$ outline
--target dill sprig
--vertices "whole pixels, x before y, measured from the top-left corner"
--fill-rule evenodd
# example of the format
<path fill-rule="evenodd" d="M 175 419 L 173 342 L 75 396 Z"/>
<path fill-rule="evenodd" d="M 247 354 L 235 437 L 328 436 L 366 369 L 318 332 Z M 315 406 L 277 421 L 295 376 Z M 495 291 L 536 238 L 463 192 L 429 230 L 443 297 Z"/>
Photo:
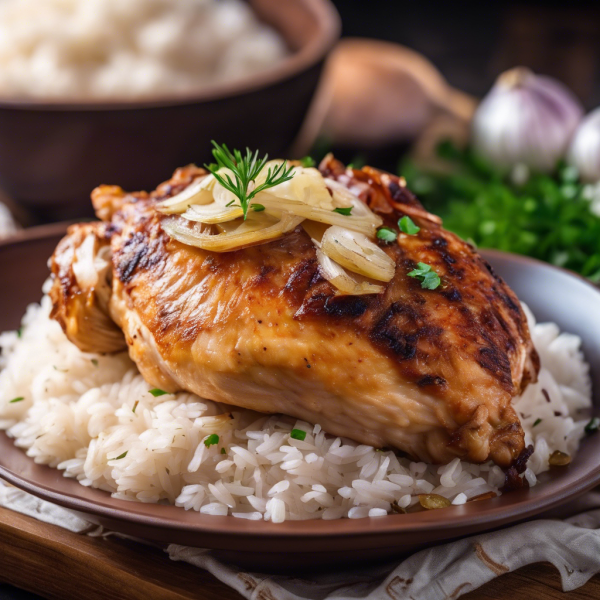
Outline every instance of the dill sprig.
<path fill-rule="evenodd" d="M 212 143 L 215 148 L 211 151 L 217 164 L 205 165 L 219 183 L 238 198 L 245 218 L 246 219 L 251 200 L 260 192 L 290 180 L 293 178 L 293 166 L 288 167 L 286 161 L 273 169 L 269 168 L 265 182 L 252 190 L 248 190 L 250 183 L 254 182 L 265 166 L 268 159 L 268 154 L 259 160 L 258 149 L 254 154 L 247 147 L 245 157 L 238 149 L 231 152 L 225 144 L 219 145 L 213 139 Z M 226 168 L 233 172 L 235 182 L 227 173 L 221 174 L 217 172 L 222 168 Z M 261 205 L 256 205 L 258 212 L 262 209 Z"/>

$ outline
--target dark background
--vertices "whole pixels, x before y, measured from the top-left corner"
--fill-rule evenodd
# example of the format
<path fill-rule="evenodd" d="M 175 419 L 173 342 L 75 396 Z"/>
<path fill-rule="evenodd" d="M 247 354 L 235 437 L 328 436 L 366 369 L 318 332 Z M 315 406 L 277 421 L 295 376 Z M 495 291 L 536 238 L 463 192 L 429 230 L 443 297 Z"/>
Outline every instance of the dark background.
<path fill-rule="evenodd" d="M 514 66 L 523 65 L 563 81 L 578 95 L 588 109 L 600 106 L 600 2 L 492 2 L 435 2 L 428 0 L 333 0 L 341 15 L 343 23 L 343 35 L 384 39 L 405 45 L 422 53 L 434 63 L 453 86 L 477 96 L 483 96 L 500 72 Z"/>

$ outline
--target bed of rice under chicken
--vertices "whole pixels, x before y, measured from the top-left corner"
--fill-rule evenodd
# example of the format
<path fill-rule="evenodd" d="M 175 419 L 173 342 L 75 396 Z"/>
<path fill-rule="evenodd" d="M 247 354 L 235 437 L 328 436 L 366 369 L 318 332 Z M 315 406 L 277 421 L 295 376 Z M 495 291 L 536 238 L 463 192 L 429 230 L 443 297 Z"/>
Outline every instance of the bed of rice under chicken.
<path fill-rule="evenodd" d="M 377 517 L 409 510 L 434 493 L 457 505 L 491 492 L 498 495 L 505 481 L 504 471 L 491 463 L 476 465 L 456 459 L 444 466 L 430 465 L 326 434 L 319 426 L 282 416 L 267 416 L 206 400 L 188 393 L 154 395 L 126 353 L 105 356 L 83 353 L 67 340 L 58 324 L 49 318 L 51 303 L 46 295 L 40 305 L 29 306 L 20 331 L 0 335 L 0 425 L 33 460 L 62 470 L 66 477 L 77 478 L 82 485 L 103 489 L 117 498 L 155 503 L 165 502 L 206 514 L 270 521 Z M 563 332 L 553 323 L 537 324 L 527 310 L 533 339 L 543 363 L 538 382 L 529 386 L 515 402 L 527 439 L 535 449 L 522 476 L 533 487 L 539 474 L 549 469 L 549 456 L 557 450 L 573 457 L 585 432 L 591 400 L 591 384 L 579 337 Z"/>

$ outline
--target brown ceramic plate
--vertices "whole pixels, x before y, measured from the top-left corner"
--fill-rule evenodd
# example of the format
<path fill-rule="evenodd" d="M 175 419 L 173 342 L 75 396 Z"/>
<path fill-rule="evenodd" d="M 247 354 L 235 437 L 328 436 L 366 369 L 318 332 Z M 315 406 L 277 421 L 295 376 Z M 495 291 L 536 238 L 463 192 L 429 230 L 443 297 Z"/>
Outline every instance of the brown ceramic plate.
<path fill-rule="evenodd" d="M 322 565 L 345 561 L 387 557 L 446 540 L 520 521 L 573 499 L 600 482 L 600 433 L 585 440 L 572 465 L 543 474 L 539 485 L 530 490 L 509 493 L 498 498 L 445 509 L 412 514 L 354 520 L 289 522 L 276 524 L 202 515 L 171 506 L 142 504 L 113 499 L 105 492 L 84 487 L 53 469 L 35 464 L 2 433 L 0 439 L 0 475 L 10 482 L 38 496 L 83 513 L 91 520 L 118 531 L 162 542 L 170 542 L 217 549 L 229 557 L 256 568 L 271 569 L 277 566 Z M 583 338 L 587 360 L 592 364 L 595 404 L 600 407 L 600 292 L 578 276 L 537 261 L 498 252 L 484 251 L 485 256 L 541 320 L 555 320 L 563 330 L 577 334 Z M 0 330 L 15 329 L 28 302 L 39 300 L 41 285 L 47 273 L 46 261 L 64 231 L 64 226 L 53 226 L 28 231 L 13 241 L 0 244 Z"/>

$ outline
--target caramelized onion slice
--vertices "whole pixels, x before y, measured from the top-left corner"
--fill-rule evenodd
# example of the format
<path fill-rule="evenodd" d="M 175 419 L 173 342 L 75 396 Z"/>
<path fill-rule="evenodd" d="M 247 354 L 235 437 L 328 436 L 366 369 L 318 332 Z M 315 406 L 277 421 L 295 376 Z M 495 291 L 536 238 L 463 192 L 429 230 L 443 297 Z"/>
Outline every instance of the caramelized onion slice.
<path fill-rule="evenodd" d="M 213 224 L 225 222 L 233 220 L 243 216 L 243 209 L 239 206 L 234 206 L 226 207 L 214 202 L 206 205 L 192 205 L 181 216 L 187 220 L 209 224 Z"/>
<path fill-rule="evenodd" d="M 337 225 L 341 227 L 361 232 L 367 235 L 375 236 L 376 229 L 383 222 L 380 218 L 372 213 L 368 216 L 363 216 L 343 215 L 332 210 L 324 209 L 299 202 L 281 199 L 269 193 L 266 192 L 258 194 L 255 198 L 255 202 L 264 206 L 270 214 L 278 214 L 281 210 L 310 220 L 331 225 Z"/>
<path fill-rule="evenodd" d="M 274 224 L 269 220 L 253 219 L 241 222 L 239 227 L 229 232 L 212 235 L 208 233 L 199 233 L 193 230 L 181 219 L 172 219 L 163 221 L 162 227 L 169 236 L 184 244 L 216 252 L 229 252 L 264 243 L 277 238 L 292 230 L 302 222 L 303 218 L 284 213 L 279 221 Z"/>
<path fill-rule="evenodd" d="M 292 179 L 273 187 L 268 190 L 271 195 L 284 200 L 299 202 L 315 207 L 331 211 L 336 207 L 333 201 L 332 196 L 326 186 L 324 178 L 318 170 L 314 168 L 294 167 Z M 268 168 L 273 169 L 284 161 L 276 160 L 266 164 L 256 181 L 256 187 L 265 182 L 268 172 Z"/>
<path fill-rule="evenodd" d="M 384 291 L 383 286 L 364 281 L 359 281 L 354 277 L 345 271 L 343 267 L 332 260 L 320 250 L 318 248 L 316 252 L 320 270 L 323 277 L 339 290 L 342 295 L 355 295 L 378 294 Z"/>
<path fill-rule="evenodd" d="M 165 214 L 179 214 L 184 212 L 193 204 L 209 204 L 213 202 L 213 195 L 212 191 L 216 181 L 213 175 L 209 175 L 194 180 L 188 187 L 178 194 L 166 200 L 161 202 L 156 206 L 157 210 Z"/>
<path fill-rule="evenodd" d="M 395 271 L 395 262 L 378 246 L 361 233 L 336 226 L 326 229 L 321 242 L 323 253 L 349 270 L 364 276 L 381 281 L 388 282 L 393 278 Z"/>
<path fill-rule="evenodd" d="M 329 225 L 310 220 L 306 220 L 302 222 L 302 227 L 313 241 L 320 243 L 325 232 Z M 318 247 L 320 248 L 320 244 Z"/>

